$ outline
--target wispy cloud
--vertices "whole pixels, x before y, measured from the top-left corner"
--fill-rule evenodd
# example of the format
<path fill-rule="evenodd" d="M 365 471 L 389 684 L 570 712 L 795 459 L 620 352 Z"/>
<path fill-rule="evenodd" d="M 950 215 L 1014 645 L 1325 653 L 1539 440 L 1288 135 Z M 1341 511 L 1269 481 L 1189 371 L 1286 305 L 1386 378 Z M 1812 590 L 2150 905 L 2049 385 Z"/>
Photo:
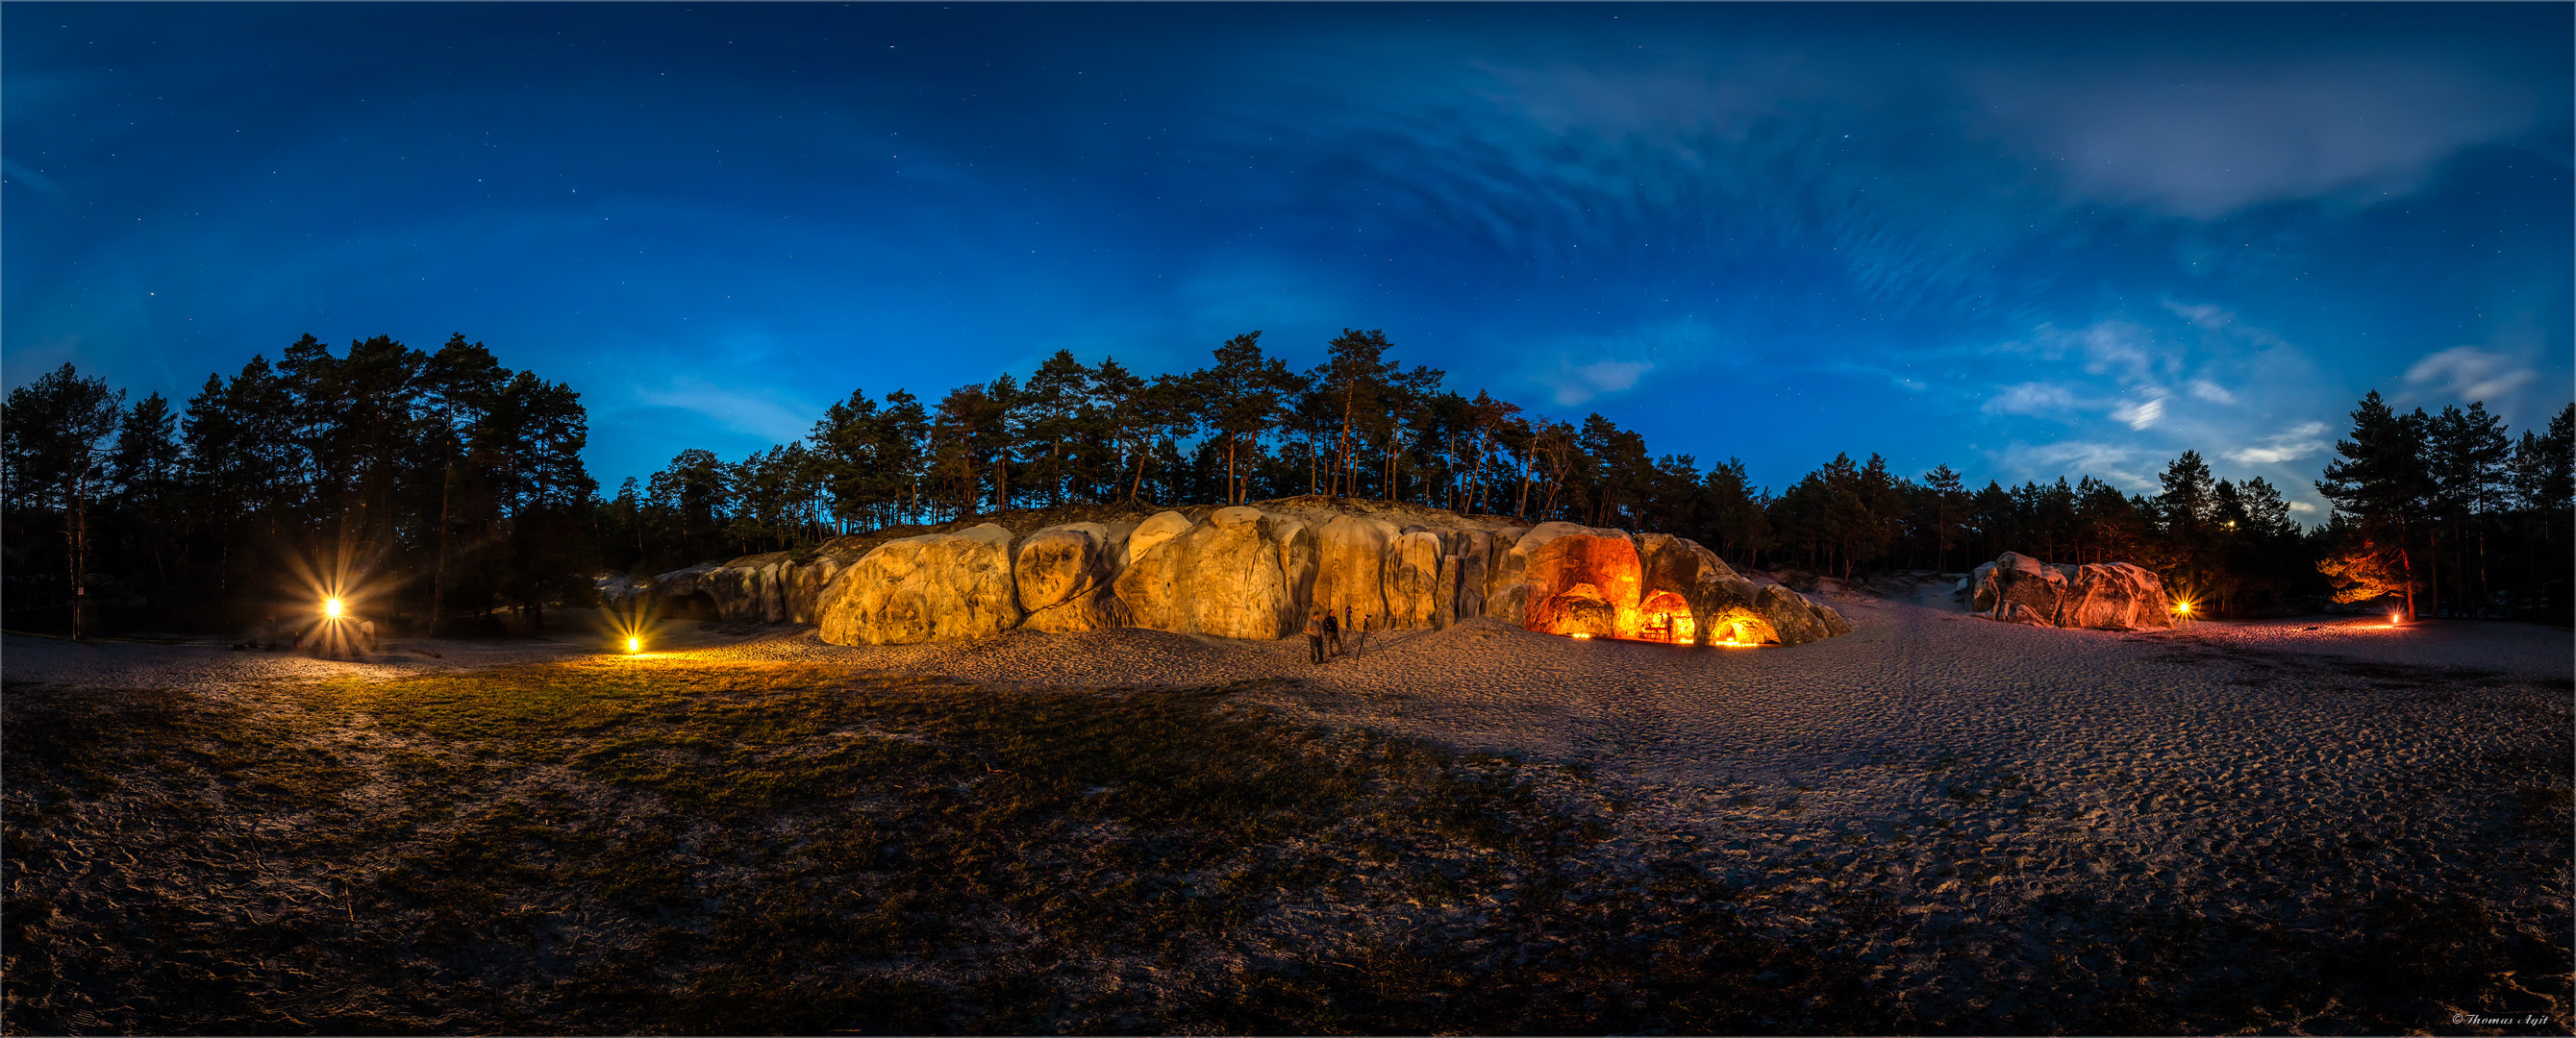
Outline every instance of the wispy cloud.
<path fill-rule="evenodd" d="M 2324 197 L 2371 198 L 2410 193 L 2424 182 L 2435 164 L 2465 147 L 2527 134 L 2550 117 L 2549 104 L 2527 82 L 2467 61 L 2420 54 L 2390 53 L 2246 63 L 2184 63 L 2161 58 L 2120 63 L 2070 77 L 2061 68 L 2034 78 L 2031 70 L 1982 71 L 1971 79 L 1999 135 L 2046 159 L 2071 193 L 2082 198 L 2139 205 L 2197 219 L 2214 219 L 2260 203 Z"/>
<path fill-rule="evenodd" d="M 1990 414 L 2050 415 L 2074 410 L 2079 405 L 2072 392 L 2064 385 L 2042 382 L 2025 382 L 2004 387 L 1986 400 L 1981 409 Z"/>
<path fill-rule="evenodd" d="M 2234 393 L 2212 381 L 2204 378 L 2191 380 L 2187 385 L 2193 396 L 2202 400 L 2225 405 L 2237 404 L 2238 400 Z"/>
<path fill-rule="evenodd" d="M 2166 401 L 2159 395 L 2143 401 L 2119 403 L 2111 408 L 2110 416 L 2115 420 L 2123 423 L 2133 430 L 2143 430 L 2154 426 L 2164 413 Z"/>
<path fill-rule="evenodd" d="M 2406 371 L 2404 378 L 2411 392 L 2464 402 L 2501 398 L 2536 378 L 2538 373 L 2510 356 L 2462 346 L 2435 353 L 2418 361 Z"/>
<path fill-rule="evenodd" d="M 1598 397 L 1631 390 L 1649 371 L 1685 371 L 1726 360 L 1716 331 L 1703 320 L 1685 318 L 1615 335 L 1584 336 L 1529 351 L 1539 366 L 1528 369 L 1527 380 L 1546 389 L 1557 407 L 1579 406 Z"/>
<path fill-rule="evenodd" d="M 2091 475 L 2131 491 L 2149 491 L 2160 489 L 2160 484 L 2141 464 L 2153 464 L 2154 456 L 2148 449 L 2132 445 L 2093 441 L 2064 441 L 2046 444 L 2015 443 L 2000 452 L 1989 452 L 1999 467 L 2019 479 L 2052 479 L 2062 476 Z"/>
<path fill-rule="evenodd" d="M 49 178 L 12 160 L 0 159 L 0 175 L 4 175 L 10 180 L 16 181 L 50 194 L 59 193 L 62 189 L 58 184 Z"/>
<path fill-rule="evenodd" d="M 2264 439 L 2259 445 L 2223 452 L 2223 457 L 2243 465 L 2272 465 L 2321 453 L 2327 446 L 2324 436 L 2329 427 L 2321 422 L 2304 422 Z"/>
<path fill-rule="evenodd" d="M 635 397 L 641 404 L 674 408 L 700 414 L 729 429 L 787 444 L 807 434 L 819 410 L 770 391 L 728 389 L 694 376 L 674 376 L 664 387 L 637 387 Z"/>
<path fill-rule="evenodd" d="M 1560 406 L 1578 406 L 1602 394 L 1615 393 L 1633 388 L 1643 374 L 1655 367 L 1651 362 L 1604 360 L 1578 366 L 1564 361 L 1555 376 L 1539 380 L 1551 388 L 1554 402 Z"/>

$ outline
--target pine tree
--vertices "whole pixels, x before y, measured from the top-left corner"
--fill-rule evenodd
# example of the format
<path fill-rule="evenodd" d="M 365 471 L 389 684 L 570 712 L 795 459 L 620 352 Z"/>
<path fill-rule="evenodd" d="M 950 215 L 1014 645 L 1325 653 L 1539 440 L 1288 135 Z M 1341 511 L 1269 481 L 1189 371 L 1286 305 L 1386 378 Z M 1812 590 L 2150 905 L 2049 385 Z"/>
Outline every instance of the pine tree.
<path fill-rule="evenodd" d="M 2353 414 L 2353 437 L 2335 444 L 2340 460 L 2330 461 L 2316 488 L 2352 518 L 2351 544 L 2336 557 L 2347 560 L 2366 558 L 2392 577 L 2377 584 L 2397 588 L 2404 596 L 2406 616 L 2415 617 L 2415 593 L 2421 583 L 2415 572 L 2411 544 L 2422 519 L 2428 487 L 2423 445 L 2425 418 L 2420 410 L 2411 415 L 2396 415 L 2375 390 L 2368 393 Z M 2345 566 L 2345 572 L 2357 572 L 2358 561 Z"/>
<path fill-rule="evenodd" d="M 1258 439 L 1278 422 L 1285 401 L 1294 388 L 1296 379 L 1281 359 L 1265 357 L 1258 343 L 1259 330 L 1235 336 L 1213 351 L 1215 364 L 1185 379 L 1199 408 L 1203 409 L 1209 431 L 1223 441 L 1224 501 L 1232 505 L 1246 500 L 1245 487 L 1252 452 L 1257 448 Z"/>
<path fill-rule="evenodd" d="M 2449 405 L 2429 423 L 2426 460 L 2430 486 L 2429 511 L 2447 527 L 2452 553 L 2453 586 L 2461 598 L 2474 603 L 2486 601 L 2489 592 L 2486 570 L 2486 529 L 2502 506 L 2507 484 L 2504 471 L 2512 450 L 2502 420 L 2489 414 L 2481 400 L 2465 410 Z"/>
<path fill-rule="evenodd" d="M 68 361 L 60 368 L 10 392 L 0 411 L 0 459 L 4 459 L 10 508 L 58 509 L 64 545 L 72 634 L 76 638 L 86 637 L 88 614 L 86 580 L 92 548 L 91 511 L 105 486 L 107 439 L 119 429 L 124 391 L 110 389 L 102 378 L 80 376 Z"/>
<path fill-rule="evenodd" d="M 1334 460 L 1326 493 L 1335 496 L 1354 496 L 1356 474 L 1355 453 L 1367 431 L 1364 426 L 1368 418 L 1381 412 L 1396 365 L 1383 359 L 1386 351 L 1392 348 L 1381 329 L 1362 332 L 1347 328 L 1327 345 L 1327 362 L 1315 372 L 1313 380 L 1319 387 L 1327 387 L 1339 409 L 1339 431 L 1332 456 Z"/>
<path fill-rule="evenodd" d="M 155 590 L 166 590 L 170 579 L 169 564 L 172 552 L 179 547 L 186 515 L 180 499 L 182 450 L 177 433 L 177 417 L 166 398 L 154 392 L 123 414 L 112 455 L 110 483 L 117 487 L 117 504 L 125 535 L 123 551 L 129 566 L 146 555 L 151 559 Z"/>
<path fill-rule="evenodd" d="M 1923 485 L 1931 501 L 1926 515 L 1929 538 L 1935 543 L 1936 569 L 1948 573 L 1948 553 L 1962 543 L 1970 513 L 1970 497 L 1964 489 L 1962 475 L 1944 463 L 1924 475 Z"/>

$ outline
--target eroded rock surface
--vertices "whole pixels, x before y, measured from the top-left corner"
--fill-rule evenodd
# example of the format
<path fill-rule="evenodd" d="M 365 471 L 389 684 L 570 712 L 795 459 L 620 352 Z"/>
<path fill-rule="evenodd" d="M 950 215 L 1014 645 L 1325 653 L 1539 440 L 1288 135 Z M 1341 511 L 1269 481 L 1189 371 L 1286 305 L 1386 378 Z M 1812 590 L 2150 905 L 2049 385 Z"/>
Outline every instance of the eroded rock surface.
<path fill-rule="evenodd" d="M 1011 531 L 989 522 L 958 533 L 907 538 L 883 544 L 833 581 L 824 593 L 818 625 L 821 639 L 842 645 L 893 645 L 994 636 L 1010 629 L 1022 620 L 1014 581 Z"/>
<path fill-rule="evenodd" d="M 999 522 L 888 541 L 840 539 L 797 557 L 774 553 L 676 570 L 650 579 L 603 575 L 597 583 L 604 606 L 659 618 L 815 623 L 823 640 L 854 645 L 936 642 L 987 636 L 1017 628 L 1060 633 L 1126 627 L 1239 639 L 1292 638 L 1315 608 L 1373 630 L 1445 629 L 1462 620 L 1489 617 L 1543 632 L 1693 643 L 1801 643 L 1849 631 L 1840 614 L 1791 591 L 1759 587 L 1689 539 L 1559 522 L 1524 528 L 1491 519 L 1377 505 L 1304 498 L 1219 508 L 1194 507 L 1013 530 Z"/>
<path fill-rule="evenodd" d="M 2121 630 L 2171 627 L 2170 600 L 2155 573 L 2129 563 L 2087 564 L 2052 564 L 2008 551 L 1994 561 L 1978 566 L 1965 581 L 1972 594 L 1971 608 L 1988 618 L 2040 626 Z"/>
<path fill-rule="evenodd" d="M 1020 542 L 1014 568 L 1020 607 L 1027 613 L 1021 624 L 1033 630 L 1064 632 L 1126 626 L 1128 613 L 1113 591 L 1118 547 L 1112 543 L 1110 528 L 1095 522 L 1044 528 Z"/>

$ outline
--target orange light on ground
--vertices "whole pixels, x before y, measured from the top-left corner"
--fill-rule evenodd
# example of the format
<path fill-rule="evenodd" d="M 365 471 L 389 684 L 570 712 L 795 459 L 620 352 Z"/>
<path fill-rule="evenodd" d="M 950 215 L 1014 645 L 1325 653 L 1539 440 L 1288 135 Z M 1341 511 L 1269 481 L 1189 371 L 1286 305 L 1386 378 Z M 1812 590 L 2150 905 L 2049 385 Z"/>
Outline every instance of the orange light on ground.
<path fill-rule="evenodd" d="M 640 638 L 631 636 L 626 639 L 626 652 L 631 654 L 640 652 Z"/>
<path fill-rule="evenodd" d="M 1577 639 L 1589 639 L 1593 637 L 1590 633 L 1580 632 L 1570 633 L 1570 637 Z"/>
<path fill-rule="evenodd" d="M 344 616 L 345 609 L 343 600 L 335 597 L 325 599 L 324 606 L 324 611 L 327 618 L 335 620 L 340 619 Z"/>
<path fill-rule="evenodd" d="M 2401 622 L 2401 613 L 2392 612 L 2390 615 L 2390 626 L 2393 627 L 2399 626 Z"/>

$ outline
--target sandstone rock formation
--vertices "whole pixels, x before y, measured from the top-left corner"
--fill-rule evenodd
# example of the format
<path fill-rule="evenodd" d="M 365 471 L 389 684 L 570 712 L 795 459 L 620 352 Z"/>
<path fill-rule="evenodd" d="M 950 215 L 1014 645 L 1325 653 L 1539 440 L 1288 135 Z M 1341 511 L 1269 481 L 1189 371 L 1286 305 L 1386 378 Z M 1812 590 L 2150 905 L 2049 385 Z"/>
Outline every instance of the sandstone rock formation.
<path fill-rule="evenodd" d="M 1114 582 L 1115 592 L 1130 614 L 1130 626 L 1231 638 L 1277 639 L 1302 629 L 1314 577 L 1315 540 L 1303 521 L 1239 506 L 1215 510 L 1206 520 L 1166 537 L 1136 556 Z M 1149 528 L 1168 529 L 1167 512 L 1140 526 L 1136 538 L 1143 538 Z"/>
<path fill-rule="evenodd" d="M 1381 585 L 1384 595 L 1386 621 L 1379 625 L 1392 629 L 1421 629 L 1447 625 L 1444 621 L 1435 625 L 1433 617 L 1440 600 L 1445 597 L 1454 602 L 1454 595 L 1441 596 L 1436 589 L 1444 555 L 1440 538 L 1431 532 L 1418 530 L 1398 535 L 1383 558 Z"/>
<path fill-rule="evenodd" d="M 989 636 L 1009 630 L 1022 620 L 1014 580 L 1011 531 L 988 522 L 959 533 L 906 538 L 881 545 L 832 582 L 822 596 L 818 624 L 823 640 L 846 645 L 908 644 Z"/>
<path fill-rule="evenodd" d="M 814 623 L 825 640 L 843 644 L 904 644 L 995 635 L 1017 627 L 1058 633 L 1127 626 L 1226 638 L 1271 639 L 1296 635 L 1310 609 L 1322 608 L 1376 630 L 1438 629 L 1465 618 L 1494 617 L 1542 631 L 1699 644 L 1800 643 L 1849 631 L 1840 614 L 1783 589 L 1758 587 L 1689 539 L 1556 522 L 1529 528 L 1424 509 L 1299 498 L 1247 506 L 1181 509 L 1013 530 L 998 523 L 877 543 L 873 537 L 839 539 L 804 557 L 775 553 L 686 568 L 649 579 L 603 576 L 597 584 L 605 605 L 655 617 Z"/>
<path fill-rule="evenodd" d="M 1991 618 L 2043 626 L 2121 630 L 2171 627 L 2170 600 L 2155 573 L 2128 563 L 2070 565 L 2048 563 L 2007 551 L 1993 562 L 1980 565 L 1968 577 L 1972 609 Z"/>
<path fill-rule="evenodd" d="M 1311 604 L 1339 617 L 1347 615 L 1355 625 L 1370 617 L 1384 618 L 1390 612 L 1384 589 L 1385 563 L 1395 539 L 1400 535 L 1398 526 L 1381 520 L 1344 515 L 1329 520 L 1316 531 L 1318 559 Z"/>
<path fill-rule="evenodd" d="M 1097 523 L 1078 523 L 1045 528 L 1029 536 L 1019 545 L 1014 570 L 1020 606 L 1027 614 L 1022 626 L 1041 631 L 1077 631 L 1126 626 L 1128 612 L 1112 590 L 1119 547 L 1107 526 Z"/>

